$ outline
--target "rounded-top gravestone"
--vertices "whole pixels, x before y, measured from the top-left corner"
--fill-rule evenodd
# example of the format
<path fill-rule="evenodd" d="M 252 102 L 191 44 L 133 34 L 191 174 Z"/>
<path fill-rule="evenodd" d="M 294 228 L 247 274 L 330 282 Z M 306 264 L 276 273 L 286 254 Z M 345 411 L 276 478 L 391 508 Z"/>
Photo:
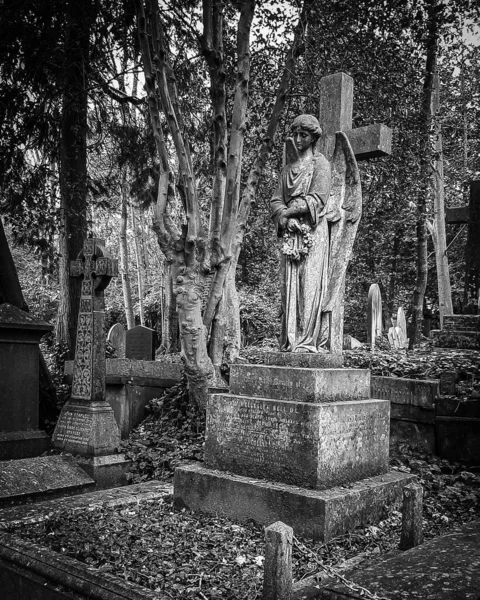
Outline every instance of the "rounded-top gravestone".
<path fill-rule="evenodd" d="M 111 327 L 109 331 L 107 336 L 107 340 L 112 344 L 115 349 L 118 358 L 125 358 L 126 338 L 126 332 L 122 324 L 117 323 Z"/>
<path fill-rule="evenodd" d="M 367 343 L 370 344 L 372 349 L 375 347 L 375 338 L 382 335 L 382 302 L 380 289 L 378 284 L 372 284 L 369 290 L 367 304 Z"/>

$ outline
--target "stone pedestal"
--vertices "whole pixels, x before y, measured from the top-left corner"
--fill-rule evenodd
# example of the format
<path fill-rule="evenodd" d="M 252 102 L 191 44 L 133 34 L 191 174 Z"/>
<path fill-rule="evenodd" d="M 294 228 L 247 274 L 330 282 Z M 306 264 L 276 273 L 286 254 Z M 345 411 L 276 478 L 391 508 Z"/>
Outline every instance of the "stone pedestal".
<path fill-rule="evenodd" d="M 356 526 L 380 518 L 384 506 L 400 500 L 403 486 L 411 480 L 411 476 L 388 470 L 389 424 L 390 414 L 389 401 L 370 398 L 370 372 L 365 370 L 330 368 L 332 355 L 302 355 L 284 353 L 276 359 L 269 355 L 267 365 L 232 365 L 230 394 L 212 394 L 207 405 L 207 421 L 204 466 L 195 465 L 178 468 L 175 473 L 174 498 L 178 505 L 241 519 L 252 519 L 265 525 L 280 520 L 293 527 L 297 534 L 327 540 Z M 302 356 L 302 367 L 271 366 L 291 359 L 296 366 Z"/>
<path fill-rule="evenodd" d="M 38 456 L 48 449 L 50 442 L 49 436 L 39 429 L 39 343 L 43 335 L 52 330 L 52 326 L 31 316 L 17 307 L 5 303 L 0 305 L 0 460 Z"/>

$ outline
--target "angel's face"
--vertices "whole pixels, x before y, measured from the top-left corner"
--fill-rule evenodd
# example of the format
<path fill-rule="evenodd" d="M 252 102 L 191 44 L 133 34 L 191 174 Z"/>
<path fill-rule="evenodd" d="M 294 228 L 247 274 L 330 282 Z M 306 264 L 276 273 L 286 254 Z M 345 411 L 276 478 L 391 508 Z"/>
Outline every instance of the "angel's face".
<path fill-rule="evenodd" d="M 311 133 L 304 129 L 297 127 L 293 132 L 293 137 L 296 148 L 301 153 L 308 149 L 312 145 L 313 141 L 313 137 Z"/>

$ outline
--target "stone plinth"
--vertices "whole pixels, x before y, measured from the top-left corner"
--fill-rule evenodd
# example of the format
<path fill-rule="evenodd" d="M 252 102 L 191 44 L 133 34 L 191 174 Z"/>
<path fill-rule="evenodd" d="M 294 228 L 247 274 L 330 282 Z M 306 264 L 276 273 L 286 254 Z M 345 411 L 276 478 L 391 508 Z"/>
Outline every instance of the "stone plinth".
<path fill-rule="evenodd" d="M 236 474 L 318 489 L 325 489 L 383 473 L 388 470 L 389 414 L 389 403 L 382 400 L 362 400 L 354 402 L 344 402 L 313 404 L 299 402 L 283 401 L 220 394 L 210 396 L 207 406 L 207 416 L 205 450 L 205 464 L 208 468 L 232 472 Z"/>
<path fill-rule="evenodd" d="M 365 369 L 315 368 L 285 368 L 276 366 L 233 364 L 230 373 L 230 393 L 236 395 L 279 399 L 280 400 L 294 400 L 300 402 L 336 402 L 348 400 L 361 400 L 370 398 L 370 371 Z"/>
<path fill-rule="evenodd" d="M 266 365 L 275 366 L 314 368 L 338 368 L 343 366 L 343 356 L 340 354 L 318 353 L 300 353 L 278 352 L 265 352 L 262 356 L 262 364 Z"/>
<path fill-rule="evenodd" d="M 46 433 L 38 429 L 39 425 L 39 343 L 43 335 L 52 330 L 52 326 L 31 316 L 17 307 L 5 303 L 0 305 L 0 459 L 23 458 L 42 454 L 49 446 L 50 440 Z"/>
<path fill-rule="evenodd" d="M 294 528 L 295 535 L 327 541 L 360 525 L 380 520 L 386 507 L 399 502 L 402 496 L 403 487 L 416 479 L 411 475 L 394 471 L 378 476 L 361 480 L 346 487 L 336 487 L 321 491 L 302 488 L 274 482 L 257 480 L 251 477 L 244 477 L 207 469 L 197 463 L 176 468 L 174 480 L 174 501 L 177 506 L 212 514 L 218 514 L 242 521 L 252 520 L 263 525 L 267 525 L 279 520 Z"/>
<path fill-rule="evenodd" d="M 390 409 L 388 400 L 370 398 L 370 375 L 366 370 L 340 369 L 342 355 L 270 353 L 263 357 L 255 357 L 256 365 L 233 365 L 231 372 L 231 392 L 211 394 L 207 403 L 205 463 L 179 467 L 175 471 L 174 498 L 176 505 L 242 520 L 251 519 L 263 524 L 270 524 L 279 520 L 294 528 L 296 534 L 326 540 L 364 523 L 378 520 L 385 508 L 401 499 L 403 486 L 412 480 L 412 476 L 388 471 Z"/>

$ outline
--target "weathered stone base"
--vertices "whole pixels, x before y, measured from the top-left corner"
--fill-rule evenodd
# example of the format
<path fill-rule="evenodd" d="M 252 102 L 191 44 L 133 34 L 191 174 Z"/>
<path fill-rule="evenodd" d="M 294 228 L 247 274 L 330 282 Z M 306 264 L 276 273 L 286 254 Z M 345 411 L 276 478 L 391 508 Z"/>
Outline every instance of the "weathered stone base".
<path fill-rule="evenodd" d="M 124 454 L 116 454 L 114 455 L 95 457 L 76 457 L 77 463 L 91 478 L 95 480 L 97 490 L 118 487 L 127 484 L 126 476 L 130 469 L 131 461 L 125 458 Z"/>
<path fill-rule="evenodd" d="M 55 448 L 74 454 L 85 456 L 106 456 L 112 454 L 120 445 L 120 432 L 111 406 L 105 401 L 100 401 L 88 403 L 77 400 L 71 398 L 63 408 L 55 429 L 52 440 Z"/>
<path fill-rule="evenodd" d="M 416 478 L 411 475 L 394 471 L 379 476 L 368 478 L 346 486 L 319 491 L 232 475 L 222 472 L 210 470 L 197 463 L 176 468 L 174 482 L 174 500 L 177 506 L 208 513 L 217 514 L 242 521 L 251 519 L 260 524 L 269 525 L 276 521 L 281 521 L 292 527 L 296 535 L 327 541 L 360 525 L 380 519 L 385 508 L 401 500 L 403 487 Z"/>
<path fill-rule="evenodd" d="M 36 429 L 31 430 L 0 432 L 0 460 L 21 459 L 40 455 L 50 448 L 50 437 L 43 431 Z"/>

